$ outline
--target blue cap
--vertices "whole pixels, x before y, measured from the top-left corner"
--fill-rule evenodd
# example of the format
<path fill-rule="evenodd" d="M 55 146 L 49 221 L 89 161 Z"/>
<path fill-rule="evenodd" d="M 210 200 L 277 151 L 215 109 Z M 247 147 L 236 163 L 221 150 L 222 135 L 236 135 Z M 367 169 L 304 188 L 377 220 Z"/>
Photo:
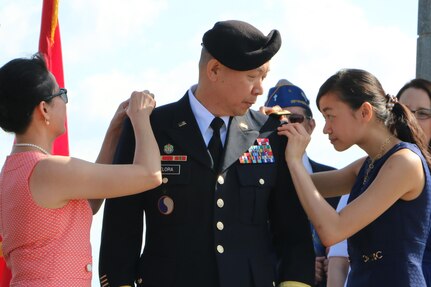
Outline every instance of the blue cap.
<path fill-rule="evenodd" d="M 302 89 L 292 84 L 286 80 L 280 80 L 275 87 L 271 88 L 268 93 L 268 98 L 266 102 L 265 106 L 272 107 L 277 105 L 282 108 L 295 107 L 293 106 L 301 107 L 308 111 L 312 116 L 312 113 L 309 105 L 310 103 Z"/>

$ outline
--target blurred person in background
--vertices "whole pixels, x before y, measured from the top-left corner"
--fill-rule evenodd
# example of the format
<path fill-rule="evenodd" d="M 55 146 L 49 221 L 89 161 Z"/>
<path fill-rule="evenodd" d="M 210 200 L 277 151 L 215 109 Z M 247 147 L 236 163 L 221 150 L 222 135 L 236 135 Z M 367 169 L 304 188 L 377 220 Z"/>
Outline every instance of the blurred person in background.
<path fill-rule="evenodd" d="M 326 273 L 327 273 L 327 287 L 341 287 L 346 286 L 347 282 L 348 274 L 350 268 L 347 244 L 347 240 L 346 239 L 329 247 L 329 250 L 327 255 L 328 261 Z M 346 194 L 341 197 L 337 207 L 336 211 L 339 212 L 347 205 L 349 194 Z"/>

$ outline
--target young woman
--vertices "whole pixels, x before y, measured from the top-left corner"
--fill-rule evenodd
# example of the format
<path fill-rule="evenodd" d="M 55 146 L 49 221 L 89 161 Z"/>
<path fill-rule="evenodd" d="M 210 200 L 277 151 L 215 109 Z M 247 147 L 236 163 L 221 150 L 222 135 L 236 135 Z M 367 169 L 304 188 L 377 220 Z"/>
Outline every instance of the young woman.
<path fill-rule="evenodd" d="M 310 137 L 300 124 L 288 124 L 279 128 L 279 134 L 288 136 L 289 140 L 286 150 L 286 159 L 299 197 L 303 206 L 324 244 L 328 246 L 347 238 L 351 268 L 347 286 L 426 286 L 421 266 L 425 247 L 430 227 L 431 203 L 431 178 L 429 170 L 429 158 L 424 137 L 411 112 L 404 106 L 398 103 L 395 97 L 386 95 L 379 81 L 371 74 L 362 70 L 349 69 L 340 71 L 331 77 L 321 86 L 317 98 L 317 104 L 326 121 L 324 130 L 337 151 L 343 151 L 356 144 L 367 153 L 368 157 L 358 160 L 340 170 L 313 174 L 311 179 L 303 166 L 301 158 Z M 338 213 L 326 203 L 322 196 L 341 195 L 351 193 L 347 206 Z"/>
<path fill-rule="evenodd" d="M 109 127 L 96 164 L 70 157 L 50 155 L 49 151 L 54 140 L 65 131 L 66 104 L 68 100 L 66 90 L 58 87 L 55 78 L 48 70 L 42 56 L 38 54 L 29 59 L 14 59 L 0 68 L 0 127 L 7 132 L 14 132 L 16 139 L 11 154 L 7 157 L 0 175 L 0 234 L 3 239 L 3 254 L 8 266 L 12 272 L 11 286 L 90 286 L 92 266 L 90 239 L 90 228 L 92 216 L 100 207 L 101 199 L 133 194 L 153 188 L 161 184 L 160 155 L 150 124 L 149 117 L 156 103 L 148 92 L 133 92 L 129 101 L 123 102 L 118 109 Z M 125 165 L 110 165 L 122 124 L 126 114 L 132 121 L 136 138 L 135 156 L 133 164 Z"/>

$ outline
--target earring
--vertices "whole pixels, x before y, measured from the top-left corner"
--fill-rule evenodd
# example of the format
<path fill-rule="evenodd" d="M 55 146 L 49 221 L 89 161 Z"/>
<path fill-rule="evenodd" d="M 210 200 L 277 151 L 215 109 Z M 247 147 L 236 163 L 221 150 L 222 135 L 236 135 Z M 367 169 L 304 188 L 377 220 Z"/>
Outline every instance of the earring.
<path fill-rule="evenodd" d="M 49 120 L 45 118 L 45 121 L 46 125 L 50 125 L 50 124 Z"/>

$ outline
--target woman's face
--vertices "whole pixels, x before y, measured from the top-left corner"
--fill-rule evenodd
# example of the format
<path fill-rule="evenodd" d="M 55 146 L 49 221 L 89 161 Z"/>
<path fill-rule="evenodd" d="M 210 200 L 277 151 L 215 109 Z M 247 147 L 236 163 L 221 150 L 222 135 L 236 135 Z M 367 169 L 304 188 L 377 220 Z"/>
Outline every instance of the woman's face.
<path fill-rule="evenodd" d="M 337 151 L 342 151 L 347 149 L 356 144 L 359 138 L 361 128 L 361 124 L 357 115 L 347 104 L 341 101 L 336 93 L 332 92 L 329 92 L 321 97 L 319 104 L 319 108 L 325 120 L 325 125 L 323 129 L 323 133 L 327 134 L 331 143 Z"/>
<path fill-rule="evenodd" d="M 415 115 L 417 119 L 419 124 L 423 130 L 426 136 L 427 142 L 431 141 L 431 101 L 429 96 L 425 90 L 410 87 L 406 89 L 400 96 L 399 102 L 407 106 Z"/>

